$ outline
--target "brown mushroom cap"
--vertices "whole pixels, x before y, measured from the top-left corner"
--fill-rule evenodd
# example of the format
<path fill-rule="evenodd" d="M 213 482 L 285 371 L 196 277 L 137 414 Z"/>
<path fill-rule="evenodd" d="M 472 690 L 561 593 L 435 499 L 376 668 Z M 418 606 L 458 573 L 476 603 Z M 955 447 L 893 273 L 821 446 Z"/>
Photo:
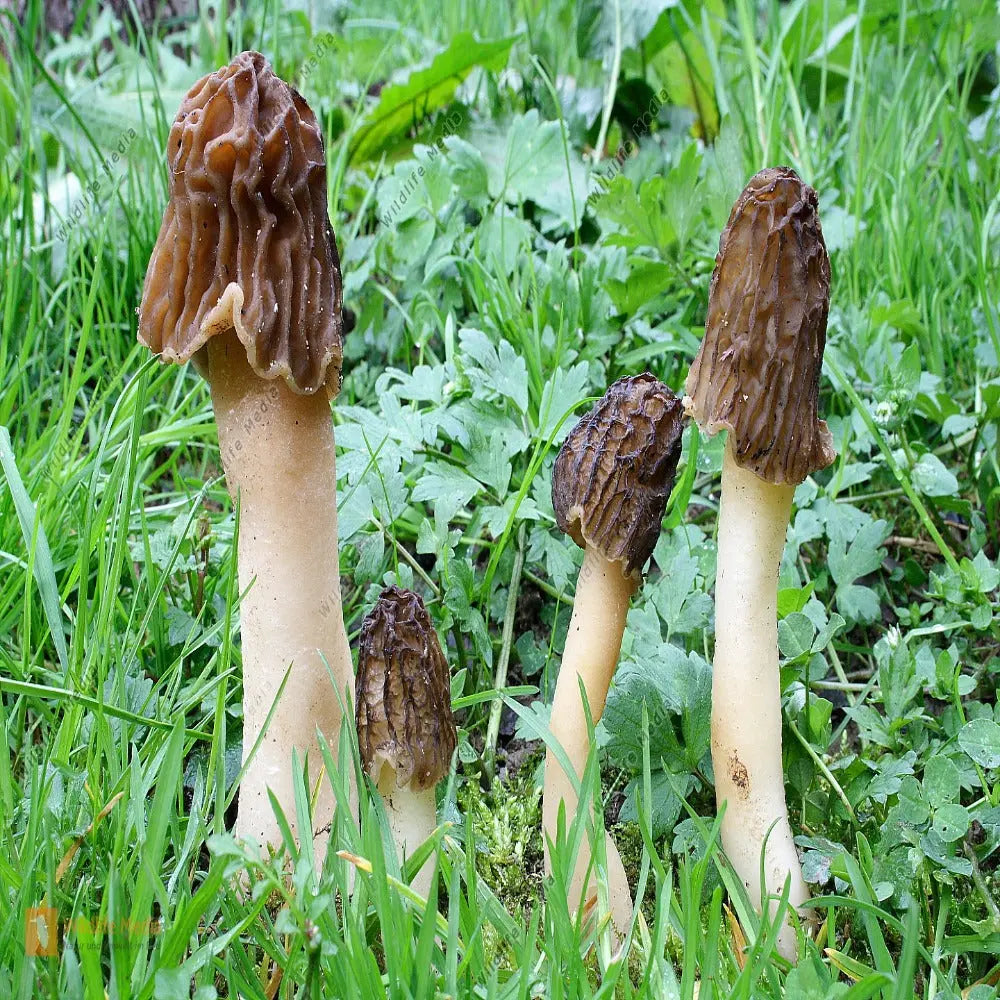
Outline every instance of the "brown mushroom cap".
<path fill-rule="evenodd" d="M 410 591 L 392 586 L 384 591 L 362 623 L 356 691 L 356 719 L 361 758 L 367 773 L 377 782 L 384 764 L 395 770 L 397 787 L 409 786 L 416 792 L 433 787 L 448 771 L 457 740 L 451 705 L 449 668 L 439 641 L 421 597 Z"/>
<path fill-rule="evenodd" d="M 342 288 L 337 249 L 327 213 L 326 166 L 323 139 L 315 116 L 304 99 L 277 76 L 261 54 L 243 51 L 229 65 L 199 80 L 185 96 L 169 134 L 170 197 L 147 271 L 139 316 L 139 340 L 168 362 L 183 363 L 199 352 L 213 335 L 235 328 L 253 370 L 262 378 L 283 377 L 294 391 L 307 394 L 324 388 L 332 396 L 338 391 L 342 356 Z"/>
<path fill-rule="evenodd" d="M 829 307 L 830 266 L 817 211 L 817 195 L 788 167 L 762 169 L 750 181 L 735 204 L 723 233 L 711 283 L 705 336 L 687 377 L 685 405 L 693 417 L 710 436 L 722 427 L 728 429 L 736 462 L 771 483 L 794 485 L 832 462 L 835 454 L 827 424 L 817 417 L 819 383 Z"/>
<path fill-rule="evenodd" d="M 552 475 L 552 501 L 558 525 L 581 547 L 592 546 L 608 560 L 620 562 L 623 572 L 637 580 L 655 545 L 674 480 L 681 449 L 683 422 L 682 403 L 667 386 L 648 373 L 616 380 L 588 414 L 576 423 L 557 456 Z"/>

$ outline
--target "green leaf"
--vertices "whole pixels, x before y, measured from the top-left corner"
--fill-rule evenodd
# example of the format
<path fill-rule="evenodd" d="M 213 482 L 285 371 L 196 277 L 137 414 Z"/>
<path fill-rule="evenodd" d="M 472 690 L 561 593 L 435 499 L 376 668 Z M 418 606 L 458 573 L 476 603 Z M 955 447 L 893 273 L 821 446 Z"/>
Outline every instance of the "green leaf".
<path fill-rule="evenodd" d="M 560 443 L 568 434 L 574 423 L 573 412 L 586 394 L 589 366 L 586 362 L 581 361 L 569 368 L 561 367 L 556 368 L 543 390 L 539 411 L 540 424 L 538 431 L 540 438 L 547 440 L 562 420 L 562 425 L 553 440 L 554 445 Z"/>
<path fill-rule="evenodd" d="M 778 622 L 778 644 L 780 653 L 788 659 L 795 659 L 811 651 L 816 629 L 811 620 L 804 614 L 800 612 L 793 612 Z"/>
<path fill-rule="evenodd" d="M 488 439 L 477 427 L 473 427 L 470 432 L 469 456 L 465 464 L 466 470 L 484 484 L 489 487 L 500 497 L 504 497 L 509 485 L 512 471 L 511 458 L 514 452 L 511 448 L 510 437 L 500 429 L 494 429 Z"/>
<path fill-rule="evenodd" d="M 954 474 L 944 465 L 938 457 L 930 452 L 923 454 L 911 471 L 911 477 L 914 486 L 924 494 L 930 496 L 955 496 L 958 492 L 958 481 Z"/>
<path fill-rule="evenodd" d="M 879 570 L 886 551 L 880 547 L 890 533 L 890 526 L 883 520 L 868 520 L 860 527 L 848 546 L 845 531 L 831 528 L 831 538 L 828 554 L 828 563 L 831 574 L 837 585 L 836 598 L 839 609 L 847 620 L 868 623 L 876 620 L 879 612 L 879 602 L 876 594 L 870 588 L 855 583 L 856 579 Z"/>
<path fill-rule="evenodd" d="M 834 579 L 839 586 L 852 583 L 859 578 L 879 569 L 885 556 L 885 551 L 879 548 L 889 535 L 890 527 L 884 520 L 869 520 L 861 526 L 848 547 L 844 536 L 839 532 L 832 535 L 829 553 L 829 568 Z"/>
<path fill-rule="evenodd" d="M 473 604 L 476 586 L 472 567 L 464 561 L 456 560 L 450 564 L 450 575 L 444 597 L 444 604 L 455 616 L 463 631 L 472 637 L 476 654 L 487 669 L 492 667 L 493 652 L 491 640 L 482 614 Z"/>
<path fill-rule="evenodd" d="M 836 588 L 836 598 L 838 606 L 848 620 L 865 623 L 875 622 L 878 617 L 880 605 L 878 597 L 874 590 L 866 586 L 852 584 Z"/>
<path fill-rule="evenodd" d="M 512 120 L 502 156 L 490 155 L 490 150 L 485 151 L 490 196 L 518 206 L 529 200 L 555 215 L 561 222 L 568 224 L 574 221 L 573 207 L 575 202 L 577 220 L 581 216 L 586 198 L 586 180 L 583 168 L 576 154 L 571 153 L 569 177 L 560 121 L 542 121 L 536 108 Z"/>
<path fill-rule="evenodd" d="M 835 635 L 846 627 L 845 619 L 839 613 L 832 613 L 826 625 L 821 628 L 813 642 L 811 651 L 814 653 L 822 652 L 829 644 Z"/>
<path fill-rule="evenodd" d="M 815 588 L 815 584 L 811 580 L 807 585 L 801 588 L 784 588 L 779 590 L 777 596 L 777 611 L 779 619 L 783 618 L 794 612 L 801 612 L 805 607 Z"/>
<path fill-rule="evenodd" d="M 667 11 L 674 38 L 651 60 L 651 66 L 666 89 L 672 102 L 676 105 L 691 109 L 696 115 L 694 134 L 710 143 L 718 134 L 720 120 L 715 94 L 712 67 L 708 52 L 699 31 L 688 30 L 681 12 Z M 722 0 L 704 0 L 697 6 L 705 8 L 718 40 L 717 32 L 725 18 L 725 7 Z M 700 12 L 696 10 L 694 20 L 697 25 Z"/>
<path fill-rule="evenodd" d="M 669 775 L 657 767 L 651 774 L 651 801 L 648 805 L 648 811 L 653 837 L 658 839 L 671 833 L 684 805 L 674 789 L 689 791 L 693 784 L 693 779 L 689 774 Z M 625 799 L 618 818 L 624 822 L 639 822 L 639 798 L 642 793 L 643 779 L 641 775 L 632 779 L 625 788 Z"/>
<path fill-rule="evenodd" d="M 957 740 L 960 747 L 970 758 L 982 767 L 990 769 L 1000 768 L 1000 725 L 988 719 L 980 718 L 967 723 L 960 731 Z"/>
<path fill-rule="evenodd" d="M 537 534 L 533 533 L 532 542 L 527 556 L 531 562 L 544 562 L 546 572 L 553 585 L 560 590 L 565 589 L 571 577 L 575 574 L 577 567 L 573 560 L 571 553 L 573 546 L 549 530 L 539 530 Z"/>
<path fill-rule="evenodd" d="M 682 551 L 675 554 L 669 565 L 669 569 L 650 590 L 650 596 L 657 610 L 667 627 L 668 636 L 690 634 L 707 625 L 712 608 L 711 598 L 696 582 L 700 569 L 698 561 L 692 554 Z"/>
<path fill-rule="evenodd" d="M 889 796 L 898 793 L 901 787 L 904 776 L 913 774 L 917 756 L 915 752 L 910 750 L 901 757 L 885 756 L 878 762 L 876 775 L 872 778 L 867 790 L 867 795 L 875 801 L 884 804 Z"/>
<path fill-rule="evenodd" d="M 476 231 L 475 239 L 477 251 L 481 260 L 495 272 L 505 274 L 512 274 L 517 268 L 525 253 L 530 252 L 534 229 L 526 222 L 517 216 L 506 206 L 500 203 L 494 212 L 485 215 Z"/>
<path fill-rule="evenodd" d="M 580 0 L 578 12 L 576 42 L 578 55 L 582 58 L 607 59 L 614 49 L 617 34 L 622 50 L 636 49 L 653 30 L 662 11 L 674 6 L 678 0 Z M 616 5 L 618 24 L 616 28 Z"/>
<path fill-rule="evenodd" d="M 931 828 L 944 842 L 949 843 L 953 842 L 964 836 L 970 826 L 970 817 L 967 809 L 958 803 L 947 803 L 939 808 L 935 813 Z"/>
<path fill-rule="evenodd" d="M 635 315 L 641 307 L 652 301 L 669 287 L 675 269 L 664 262 L 640 257 L 634 257 L 629 260 L 630 271 L 626 280 L 608 278 L 605 284 L 606 289 L 619 313 L 630 316 Z"/>
<path fill-rule="evenodd" d="M 460 197 L 469 202 L 480 202 L 488 197 L 488 178 L 485 163 L 481 153 L 476 147 L 457 136 L 449 136 L 445 141 L 452 178 L 457 187 Z"/>
<path fill-rule="evenodd" d="M 922 783 L 925 796 L 932 809 L 938 809 L 943 805 L 953 803 L 959 796 L 961 785 L 961 775 L 957 767 L 950 758 L 936 754 L 928 760 L 925 769 Z"/>
<path fill-rule="evenodd" d="M 658 175 L 646 180 L 638 191 L 630 178 L 620 173 L 594 202 L 598 217 L 615 225 L 619 232 L 607 238 L 606 243 L 633 249 L 644 247 L 652 248 L 662 256 L 677 241 L 677 234 L 671 223 L 667 205 L 668 192 L 666 178 Z"/>
<path fill-rule="evenodd" d="M 459 85 L 477 65 L 489 70 L 500 70 L 505 64 L 515 37 L 480 41 L 467 31 L 456 34 L 448 48 L 438 54 L 428 67 L 414 71 L 404 83 L 387 86 L 382 90 L 378 104 L 370 111 L 351 141 L 350 161 L 356 164 L 365 160 L 377 158 L 381 153 L 391 148 L 402 133 L 451 101 Z"/>
<path fill-rule="evenodd" d="M 413 501 L 432 500 L 436 511 L 439 507 L 448 512 L 448 520 L 459 509 L 466 506 L 482 488 L 479 482 L 454 465 L 438 461 L 429 461 L 424 466 L 418 478 L 412 496 Z"/>
<path fill-rule="evenodd" d="M 528 376 L 525 361 L 506 340 L 501 340 L 498 347 L 494 347 L 488 336 L 480 330 L 472 328 L 463 328 L 459 335 L 462 354 L 476 363 L 478 370 L 467 365 L 465 369 L 472 382 L 487 395 L 494 391 L 512 400 L 520 412 L 525 412 L 528 404 Z"/>
<path fill-rule="evenodd" d="M 644 654 L 641 660 L 628 660 L 619 667 L 610 691 L 601 724 L 608 735 L 607 750 L 613 760 L 634 776 L 641 771 L 643 758 L 642 735 L 642 711 L 644 704 L 648 714 L 650 738 L 650 758 L 657 766 L 662 759 L 671 768 L 696 768 L 709 749 L 711 700 L 711 667 L 698 653 L 687 654 L 673 643 L 661 643 L 654 655 Z"/>

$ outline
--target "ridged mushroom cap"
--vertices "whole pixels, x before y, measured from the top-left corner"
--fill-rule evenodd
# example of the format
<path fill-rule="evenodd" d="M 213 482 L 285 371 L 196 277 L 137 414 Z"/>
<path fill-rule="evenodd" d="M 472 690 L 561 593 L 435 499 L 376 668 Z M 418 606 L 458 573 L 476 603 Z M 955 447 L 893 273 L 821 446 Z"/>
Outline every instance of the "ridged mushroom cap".
<path fill-rule="evenodd" d="M 683 410 L 680 399 L 649 372 L 616 380 L 588 414 L 581 418 L 567 437 L 557 457 L 552 475 L 552 500 L 558 526 L 582 547 L 592 546 L 610 561 L 620 562 L 623 572 L 638 581 L 655 545 L 674 480 L 681 449 Z"/>
<path fill-rule="evenodd" d="M 764 168 L 752 178 L 736 202 L 722 236 L 711 283 L 704 340 L 687 376 L 685 407 L 707 434 L 728 428 L 735 461 L 771 483 L 795 485 L 834 460 L 832 438 L 825 422 L 817 417 L 818 395 L 829 305 L 830 266 L 819 220 L 817 194 L 788 167 Z"/>
<path fill-rule="evenodd" d="M 377 783 L 385 765 L 395 771 L 397 787 L 409 786 L 414 792 L 431 788 L 448 773 L 457 738 L 451 704 L 449 668 L 439 641 L 421 597 L 410 591 L 392 586 L 384 591 L 362 623 L 356 689 L 356 719 L 361 759 L 368 774 Z"/>
<path fill-rule="evenodd" d="M 327 214 L 326 165 L 322 133 L 305 99 L 280 79 L 260 53 L 244 51 L 228 65 L 196 82 L 183 101 L 168 136 L 169 199 L 146 275 L 139 315 L 139 340 L 167 362 L 183 363 L 195 356 L 212 336 L 234 329 L 246 350 L 250 366 L 262 378 L 283 377 L 294 391 L 308 395 L 323 389 L 332 397 L 339 389 L 342 348 L 342 285 L 336 244 Z"/>

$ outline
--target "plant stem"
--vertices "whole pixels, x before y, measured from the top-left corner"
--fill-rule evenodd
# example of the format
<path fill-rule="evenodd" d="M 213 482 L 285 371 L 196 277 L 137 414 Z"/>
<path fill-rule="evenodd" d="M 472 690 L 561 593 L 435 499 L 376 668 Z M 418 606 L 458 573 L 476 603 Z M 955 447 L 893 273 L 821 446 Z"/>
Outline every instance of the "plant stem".
<path fill-rule="evenodd" d="M 593 725 L 600 721 L 620 651 L 626 617 L 635 582 L 623 574 L 619 564 L 610 562 L 592 547 L 587 547 L 579 578 L 561 666 L 553 698 L 550 729 L 572 764 L 578 779 L 583 775 L 591 747 L 586 714 L 579 689 L 582 680 Z M 572 778 L 564 772 L 554 754 L 547 750 L 543 796 L 546 871 L 551 871 L 548 840 L 556 841 L 560 803 L 565 803 L 567 831 L 581 806 Z M 616 928 L 623 933 L 631 920 L 632 902 L 624 866 L 611 838 L 607 838 L 609 908 Z M 591 859 L 590 844 L 585 840 L 581 845 L 570 887 L 570 912 L 584 906 L 596 891 L 592 884 L 585 886 L 585 875 Z"/>
<path fill-rule="evenodd" d="M 782 721 L 777 640 L 777 581 L 794 491 L 794 487 L 772 485 L 737 464 L 727 441 L 722 470 L 722 497 L 719 520 L 716 595 L 716 643 L 713 673 L 712 724 L 712 751 L 718 806 L 726 805 L 722 823 L 722 844 L 753 905 L 759 907 L 764 896 L 779 896 L 787 877 L 791 875 L 790 905 L 797 908 L 809 898 L 792 837 L 785 798 L 781 738 Z M 792 961 L 796 952 L 794 933 L 788 924 L 779 933 L 778 950 Z M 762 853 L 764 881 L 761 885 Z"/>
<path fill-rule="evenodd" d="M 292 668 L 267 732 L 243 777 L 236 828 L 238 835 L 276 846 L 282 843 L 281 832 L 267 796 L 268 787 L 274 792 L 294 832 L 297 825 L 291 761 L 293 747 L 302 757 L 308 752 L 310 786 L 316 782 L 323 759 L 315 733 L 319 728 L 336 756 L 343 713 L 340 700 L 353 707 L 354 672 L 342 614 L 337 537 L 335 442 L 329 403 L 324 396 L 295 394 L 282 379 L 263 380 L 252 370 L 234 333 L 213 337 L 209 343 L 209 376 L 223 462 L 231 495 L 240 497 L 241 518 L 238 548 L 242 650 L 244 703 L 244 761 L 265 724 L 286 670 Z M 328 827 L 335 804 L 331 782 L 322 780 L 313 823 L 315 831 Z M 317 864 L 322 864 L 326 843 L 321 836 L 315 846 Z"/>
<path fill-rule="evenodd" d="M 395 770 L 386 764 L 379 773 L 378 787 L 383 799 L 393 838 L 401 863 L 434 833 L 437 823 L 435 787 L 416 792 L 409 786 L 397 787 Z M 429 895 L 435 862 L 432 854 L 410 881 L 411 888 L 425 898 Z"/>

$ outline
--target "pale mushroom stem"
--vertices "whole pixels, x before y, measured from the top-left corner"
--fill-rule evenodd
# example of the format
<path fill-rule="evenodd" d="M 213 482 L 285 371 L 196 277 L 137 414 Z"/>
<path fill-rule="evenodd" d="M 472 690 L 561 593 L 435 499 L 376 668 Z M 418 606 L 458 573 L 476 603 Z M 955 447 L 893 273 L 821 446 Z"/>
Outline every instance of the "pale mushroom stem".
<path fill-rule="evenodd" d="M 771 484 L 738 465 L 727 442 L 722 469 L 722 493 L 719 517 L 716 595 L 716 641 L 713 674 L 712 715 L 712 752 L 718 804 L 726 803 L 722 827 L 722 846 L 757 908 L 761 903 L 760 866 L 764 850 L 765 893 L 779 896 L 791 875 L 790 906 L 798 908 L 809 898 L 788 820 L 782 760 L 782 725 L 777 637 L 777 581 L 794 491 L 792 486 Z M 787 921 L 778 938 L 779 952 L 794 961 L 795 935 Z"/>
<path fill-rule="evenodd" d="M 551 733 L 565 751 L 579 778 L 583 775 L 590 747 L 587 724 L 578 681 L 583 680 L 592 719 L 595 726 L 602 716 L 610 683 L 617 665 L 629 604 L 637 583 L 622 572 L 620 563 L 609 561 L 591 546 L 587 546 L 578 580 L 565 648 L 553 699 L 550 726 Z M 579 800 L 571 780 L 551 750 L 546 753 L 543 805 L 546 869 L 551 870 L 547 840 L 555 841 L 560 801 L 565 803 L 567 830 L 577 812 Z M 606 838 L 610 914 L 617 930 L 624 934 L 632 915 L 632 901 L 624 866 L 611 837 Z M 584 879 L 592 856 L 587 838 L 583 838 L 569 892 L 571 911 L 582 904 L 586 905 L 597 890 L 592 881 L 584 894 Z"/>
<path fill-rule="evenodd" d="M 266 733 L 241 784 L 236 833 L 264 845 L 281 846 L 281 833 L 266 791 L 270 786 L 295 831 L 296 815 L 292 775 L 292 749 L 308 758 L 310 793 L 318 792 L 313 819 L 317 866 L 323 862 L 335 802 L 315 733 L 320 729 L 336 757 L 343 714 L 340 697 L 349 711 L 354 701 L 354 675 L 342 612 L 339 573 L 334 432 L 329 404 L 325 394 L 295 394 L 281 378 L 262 380 L 249 366 L 245 349 L 232 331 L 208 341 L 209 377 L 222 458 L 230 494 L 240 499 L 241 519 L 238 547 L 238 577 L 242 598 L 241 624 L 244 695 L 243 752 L 245 761 L 262 729 L 289 664 L 290 677 Z M 329 680 L 331 671 L 341 695 Z"/>
<path fill-rule="evenodd" d="M 435 786 L 417 792 L 409 785 L 397 787 L 395 769 L 384 765 L 379 777 L 378 785 L 400 861 L 411 854 L 432 835 L 437 825 L 436 800 Z M 433 853 L 409 882 L 413 889 L 425 898 L 429 896 L 434 872 L 435 861 Z"/>

